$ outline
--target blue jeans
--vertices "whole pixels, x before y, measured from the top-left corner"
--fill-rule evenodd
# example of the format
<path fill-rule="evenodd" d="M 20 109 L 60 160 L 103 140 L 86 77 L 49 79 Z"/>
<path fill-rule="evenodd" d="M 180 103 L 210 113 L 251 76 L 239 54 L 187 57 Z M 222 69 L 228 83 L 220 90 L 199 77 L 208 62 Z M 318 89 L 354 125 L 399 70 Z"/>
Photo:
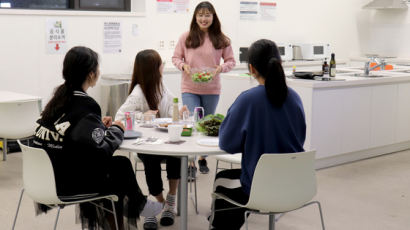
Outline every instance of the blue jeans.
<path fill-rule="evenodd" d="M 190 114 L 193 114 L 194 108 L 197 107 L 203 107 L 204 109 L 204 114 L 205 116 L 209 114 L 214 114 L 219 100 L 219 95 L 201 95 L 189 93 L 182 93 L 182 100 L 184 105 L 187 105 Z"/>
<path fill-rule="evenodd" d="M 204 116 L 208 115 L 209 114 L 214 114 L 219 100 L 219 95 L 201 95 L 189 93 L 182 93 L 182 100 L 184 105 L 187 105 L 190 114 L 193 114 L 194 108 L 199 106 L 204 108 Z M 200 157 L 206 157 L 206 155 L 204 155 Z"/>

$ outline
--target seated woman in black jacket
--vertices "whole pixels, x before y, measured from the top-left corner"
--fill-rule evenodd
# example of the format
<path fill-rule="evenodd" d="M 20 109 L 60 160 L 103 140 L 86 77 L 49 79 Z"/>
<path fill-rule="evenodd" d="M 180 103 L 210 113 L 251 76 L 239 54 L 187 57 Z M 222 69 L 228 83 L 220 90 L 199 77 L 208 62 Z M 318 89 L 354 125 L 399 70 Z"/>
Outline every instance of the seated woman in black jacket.
<path fill-rule="evenodd" d="M 101 118 L 101 109 L 94 99 L 87 95 L 87 89 L 96 85 L 99 75 L 98 54 L 89 48 L 83 47 L 74 47 L 68 51 L 64 59 L 62 75 L 65 81 L 55 90 L 54 95 L 46 106 L 39 119 L 34 142 L 35 146 L 46 150 L 52 162 L 56 179 L 57 194 L 62 201 L 69 201 L 79 194 L 114 194 L 119 197 L 119 201 L 115 202 L 120 228 L 122 230 L 124 225 L 122 216 L 127 217 L 128 225 L 136 226 L 136 221 L 139 216 L 150 216 L 159 214 L 162 208 L 162 203 L 150 201 L 142 194 L 134 174 L 132 166 L 128 158 L 121 156 L 113 156 L 114 152 L 122 142 L 124 126 L 120 121 L 114 121 L 109 117 Z M 115 226 L 112 224 L 113 216 L 101 209 L 97 210 L 91 203 L 80 204 L 80 216 L 83 227 L 109 229 Z M 102 205 L 110 209 L 110 204 L 101 201 Z"/>

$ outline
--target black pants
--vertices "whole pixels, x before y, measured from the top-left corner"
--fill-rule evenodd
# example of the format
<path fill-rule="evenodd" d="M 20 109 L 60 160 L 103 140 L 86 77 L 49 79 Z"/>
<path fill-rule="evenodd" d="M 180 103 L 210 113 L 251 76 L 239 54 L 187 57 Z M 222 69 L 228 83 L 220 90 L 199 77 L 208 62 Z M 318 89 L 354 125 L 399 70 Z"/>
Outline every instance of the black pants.
<path fill-rule="evenodd" d="M 239 230 L 243 224 L 245 220 L 244 215 L 247 209 L 238 207 L 224 200 L 220 199 L 215 199 L 215 211 L 212 225 L 214 230 Z M 247 203 L 249 199 L 249 195 L 244 192 L 240 184 L 241 169 L 232 169 L 228 170 L 224 170 L 217 173 L 214 184 L 214 191 L 225 195 L 239 203 L 243 204 Z M 229 209 L 231 210 L 217 211 L 223 209 Z"/>
<path fill-rule="evenodd" d="M 163 182 L 161 176 L 161 162 L 165 161 L 166 163 L 167 179 L 180 179 L 180 174 L 181 162 L 180 158 L 175 157 L 155 155 L 143 154 L 138 154 L 138 156 L 142 161 L 144 165 L 146 179 L 148 187 L 149 193 L 154 196 L 159 195 L 163 190 Z"/>

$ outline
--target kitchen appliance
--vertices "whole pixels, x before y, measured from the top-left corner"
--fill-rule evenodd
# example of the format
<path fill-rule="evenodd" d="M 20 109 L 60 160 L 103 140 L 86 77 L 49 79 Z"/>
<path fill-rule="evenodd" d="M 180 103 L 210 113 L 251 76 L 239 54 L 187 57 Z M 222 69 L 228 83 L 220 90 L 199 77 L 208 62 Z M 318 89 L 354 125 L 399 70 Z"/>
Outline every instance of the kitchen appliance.
<path fill-rule="evenodd" d="M 277 44 L 279 51 L 279 52 L 281 56 L 282 61 L 291 61 L 293 58 L 293 48 L 291 44 L 289 43 L 279 43 Z"/>
<path fill-rule="evenodd" d="M 296 44 L 293 46 L 294 54 L 294 60 L 321 60 L 325 58 L 329 58 L 330 54 L 330 44 L 322 43 L 304 43 L 302 44 Z"/>
<path fill-rule="evenodd" d="M 248 47 L 240 47 L 239 50 L 239 57 L 240 63 L 247 63 L 248 61 Z"/>

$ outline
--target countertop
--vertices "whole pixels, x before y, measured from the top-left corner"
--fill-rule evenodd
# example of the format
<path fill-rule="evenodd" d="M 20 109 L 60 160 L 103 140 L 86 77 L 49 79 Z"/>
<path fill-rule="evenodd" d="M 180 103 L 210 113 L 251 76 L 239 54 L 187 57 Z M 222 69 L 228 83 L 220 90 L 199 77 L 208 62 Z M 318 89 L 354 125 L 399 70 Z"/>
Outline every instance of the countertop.
<path fill-rule="evenodd" d="M 356 67 L 352 67 L 338 68 L 337 71 L 336 78 L 329 81 L 322 81 L 320 77 L 315 80 L 301 79 L 291 78 L 292 75 L 290 71 L 285 71 L 285 73 L 288 77 L 287 78 L 287 82 L 289 86 L 297 86 L 311 88 L 331 88 L 344 87 L 361 86 L 370 85 L 385 84 L 403 82 L 410 82 L 410 67 L 396 66 L 394 70 L 371 71 L 369 76 L 377 75 L 381 75 L 381 77 L 359 77 L 353 75 L 363 73 L 363 69 Z M 243 76 L 243 74 L 235 73 L 227 73 L 223 75 L 227 77 L 236 78 Z"/>

